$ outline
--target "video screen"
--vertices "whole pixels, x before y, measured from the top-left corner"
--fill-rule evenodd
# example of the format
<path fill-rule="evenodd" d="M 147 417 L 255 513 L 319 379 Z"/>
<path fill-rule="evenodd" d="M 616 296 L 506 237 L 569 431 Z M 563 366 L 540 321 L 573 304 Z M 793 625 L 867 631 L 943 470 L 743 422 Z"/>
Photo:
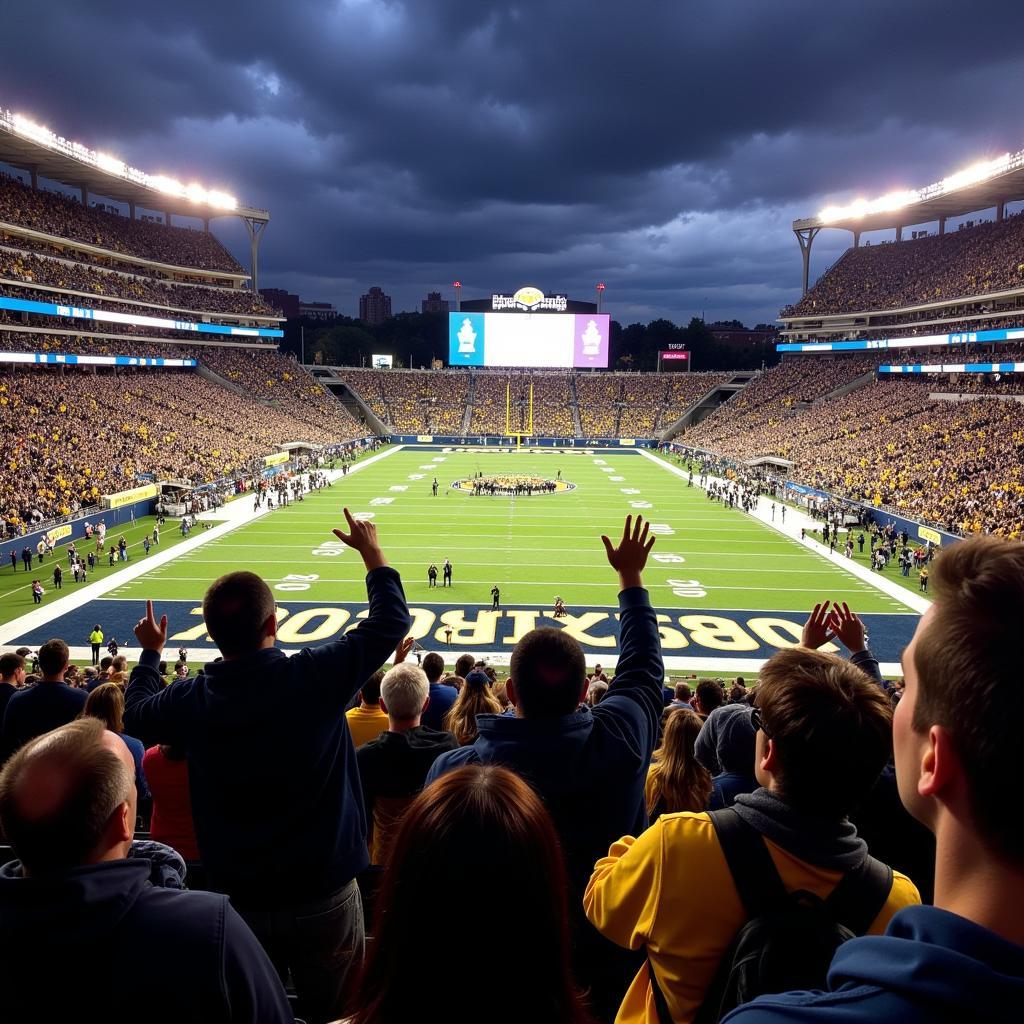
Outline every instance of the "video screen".
<path fill-rule="evenodd" d="M 449 316 L 449 366 L 563 368 L 607 368 L 610 316 L 606 314 L 497 313 L 451 312 Z"/>

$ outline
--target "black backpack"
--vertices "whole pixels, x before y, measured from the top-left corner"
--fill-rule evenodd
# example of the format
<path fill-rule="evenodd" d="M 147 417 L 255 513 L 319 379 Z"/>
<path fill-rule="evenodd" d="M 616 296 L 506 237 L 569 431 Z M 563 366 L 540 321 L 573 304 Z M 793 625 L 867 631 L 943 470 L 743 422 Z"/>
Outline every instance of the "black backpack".
<path fill-rule="evenodd" d="M 860 867 L 847 873 L 825 901 L 806 891 L 787 892 L 761 835 L 731 808 L 709 813 L 748 918 L 725 953 L 693 1024 L 715 1024 L 733 1009 L 761 995 L 802 990 L 820 990 L 825 988 L 828 970 L 837 947 L 854 937 L 866 933 L 885 905 L 892 887 L 892 869 L 869 856 Z M 648 968 L 661 1024 L 669 1024 L 671 1017 L 650 963 Z"/>

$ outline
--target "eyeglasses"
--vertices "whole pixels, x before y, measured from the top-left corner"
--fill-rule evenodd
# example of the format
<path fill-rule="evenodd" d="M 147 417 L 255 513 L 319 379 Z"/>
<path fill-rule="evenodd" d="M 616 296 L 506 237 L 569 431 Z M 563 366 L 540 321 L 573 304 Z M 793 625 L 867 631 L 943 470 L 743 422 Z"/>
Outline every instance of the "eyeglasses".
<path fill-rule="evenodd" d="M 760 731 L 764 734 L 766 739 L 772 739 L 771 735 L 765 727 L 763 723 L 762 716 L 759 708 L 755 706 L 752 710 L 751 715 L 751 722 L 755 730 Z"/>

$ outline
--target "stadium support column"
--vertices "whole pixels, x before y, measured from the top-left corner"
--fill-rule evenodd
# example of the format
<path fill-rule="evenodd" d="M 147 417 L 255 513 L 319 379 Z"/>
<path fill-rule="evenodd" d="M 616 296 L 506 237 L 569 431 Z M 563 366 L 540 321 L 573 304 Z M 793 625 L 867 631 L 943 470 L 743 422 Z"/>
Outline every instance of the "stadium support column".
<path fill-rule="evenodd" d="M 811 227 L 807 228 L 794 228 L 794 233 L 797 238 L 801 251 L 803 263 L 803 295 L 809 291 L 809 264 L 811 247 L 814 239 L 821 229 L 820 227 Z"/>
<path fill-rule="evenodd" d="M 259 243 L 269 221 L 243 216 L 241 218 L 247 229 L 249 235 L 251 247 L 251 289 L 254 293 L 258 291 L 258 251 Z"/>

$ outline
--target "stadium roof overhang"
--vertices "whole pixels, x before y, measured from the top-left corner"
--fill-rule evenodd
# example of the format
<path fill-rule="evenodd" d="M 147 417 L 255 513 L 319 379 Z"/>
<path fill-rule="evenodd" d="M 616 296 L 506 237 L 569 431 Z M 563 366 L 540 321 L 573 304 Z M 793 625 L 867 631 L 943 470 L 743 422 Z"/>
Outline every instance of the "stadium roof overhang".
<path fill-rule="evenodd" d="M 0 118 L 0 161 L 33 171 L 35 175 L 76 187 L 84 187 L 89 194 L 148 209 L 201 219 L 236 216 L 266 223 L 271 218 L 268 211 L 239 205 L 230 209 L 205 204 L 170 194 L 107 171 L 73 155 L 70 150 L 64 152 L 14 132 Z"/>
<path fill-rule="evenodd" d="M 858 215 L 854 214 L 835 219 L 818 216 L 793 221 L 793 231 L 800 231 L 815 228 L 838 228 L 856 233 L 917 225 L 965 215 L 977 211 L 996 207 L 1007 202 L 1024 199 L 1024 158 L 1012 160 L 1006 171 L 976 183 L 944 192 L 938 185 L 924 189 L 920 200 L 892 209 Z"/>

